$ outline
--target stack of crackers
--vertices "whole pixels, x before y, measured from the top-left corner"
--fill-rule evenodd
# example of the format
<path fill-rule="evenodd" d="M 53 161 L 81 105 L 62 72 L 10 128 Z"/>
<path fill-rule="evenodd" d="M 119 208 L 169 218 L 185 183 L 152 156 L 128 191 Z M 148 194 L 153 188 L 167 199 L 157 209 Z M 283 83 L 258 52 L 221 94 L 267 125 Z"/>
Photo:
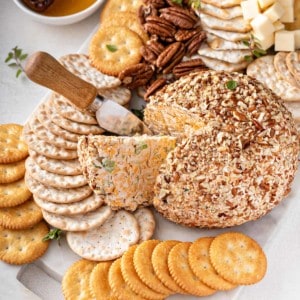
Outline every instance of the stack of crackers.
<path fill-rule="evenodd" d="M 41 209 L 34 203 L 31 193 L 26 186 L 24 181 L 25 167 L 25 160 L 28 155 L 27 145 L 21 138 L 23 126 L 16 124 L 5 124 L 0 126 L 0 222 L 0 259 L 11 264 L 23 264 L 31 262 L 44 254 L 48 247 L 48 242 L 43 240 L 44 236 L 48 233 L 48 227 L 43 220 Z"/>
<path fill-rule="evenodd" d="M 198 296 L 207 296 L 219 291 L 231 290 L 239 285 L 247 285 L 256 283 L 262 279 L 266 273 L 267 261 L 264 253 L 260 246 L 251 238 L 241 233 L 235 232 L 222 233 L 216 237 L 202 237 L 193 242 L 182 242 L 171 240 L 161 242 L 157 240 L 149 240 L 129 248 L 122 257 L 114 261 L 97 263 L 86 260 L 77 261 L 68 269 L 63 278 L 62 287 L 64 296 L 68 299 L 74 299 L 78 297 L 84 295 L 86 299 L 163 299 L 173 294 L 188 294 Z"/>

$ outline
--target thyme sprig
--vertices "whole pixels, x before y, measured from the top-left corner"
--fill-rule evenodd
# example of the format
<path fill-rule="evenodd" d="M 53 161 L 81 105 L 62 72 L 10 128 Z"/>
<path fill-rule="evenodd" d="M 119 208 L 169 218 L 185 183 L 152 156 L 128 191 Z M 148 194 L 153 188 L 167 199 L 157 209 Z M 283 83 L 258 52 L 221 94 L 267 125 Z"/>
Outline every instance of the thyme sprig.
<path fill-rule="evenodd" d="M 255 58 L 258 58 L 267 54 L 267 51 L 261 48 L 261 45 L 258 39 L 253 35 L 252 34 L 249 40 L 243 40 L 242 43 L 250 49 L 251 53 L 251 55 L 248 55 L 244 56 L 244 60 L 248 62 L 252 62 Z"/>
<path fill-rule="evenodd" d="M 27 58 L 28 54 L 25 53 L 24 54 L 22 49 L 18 48 L 18 46 L 15 46 L 8 54 L 5 60 L 5 63 L 7 63 L 9 67 L 17 68 L 16 75 L 17 79 L 21 74 L 23 71 L 24 73 L 24 69 L 22 65 L 22 62 Z"/>

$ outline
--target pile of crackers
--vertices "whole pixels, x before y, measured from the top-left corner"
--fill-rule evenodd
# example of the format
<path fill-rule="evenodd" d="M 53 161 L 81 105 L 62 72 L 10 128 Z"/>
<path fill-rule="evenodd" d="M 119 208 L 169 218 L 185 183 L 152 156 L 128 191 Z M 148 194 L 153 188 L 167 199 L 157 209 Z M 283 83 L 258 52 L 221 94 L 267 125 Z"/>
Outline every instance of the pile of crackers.
<path fill-rule="evenodd" d="M 76 262 L 68 269 L 63 278 L 62 287 L 65 298 L 74 299 L 84 295 L 86 299 L 164 299 L 170 295 L 175 294 L 202 296 L 212 295 L 217 291 L 231 290 L 239 285 L 247 285 L 256 283 L 262 279 L 266 273 L 267 261 L 263 251 L 256 241 L 242 233 L 234 232 L 227 232 L 214 237 L 202 237 L 193 242 L 182 242 L 171 240 L 162 241 L 154 240 L 149 240 L 129 248 L 122 257 L 114 261 L 97 263 L 86 260 L 80 260 Z"/>
<path fill-rule="evenodd" d="M 25 171 L 25 160 L 28 155 L 27 145 L 21 139 L 23 126 L 16 124 L 4 124 L 0 126 L 0 259 L 9 264 L 23 264 L 31 262 L 35 260 L 44 254 L 48 247 L 48 241 L 43 241 L 44 236 L 48 233 L 48 227 L 43 220 L 41 209 L 35 203 L 32 198 L 32 194 L 25 185 L 24 177 Z"/>

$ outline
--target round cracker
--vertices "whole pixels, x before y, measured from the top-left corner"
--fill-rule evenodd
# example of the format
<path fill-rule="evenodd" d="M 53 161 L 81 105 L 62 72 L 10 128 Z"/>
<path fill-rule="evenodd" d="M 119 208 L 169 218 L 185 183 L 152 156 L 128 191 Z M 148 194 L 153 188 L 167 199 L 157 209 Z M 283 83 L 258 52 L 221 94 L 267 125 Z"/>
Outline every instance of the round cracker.
<path fill-rule="evenodd" d="M 214 238 L 212 237 L 204 237 L 197 240 L 193 242 L 189 249 L 188 256 L 189 264 L 192 270 L 197 277 L 203 282 L 210 287 L 216 290 L 228 290 L 232 289 L 237 286 L 225 280 L 216 272 L 211 263 L 209 257 L 209 248 Z"/>
<path fill-rule="evenodd" d="M 84 176 L 82 175 L 73 175 L 75 176 L 61 175 L 55 174 L 42 169 L 31 157 L 28 157 L 25 163 L 26 169 L 30 176 L 32 177 L 36 180 L 46 185 L 58 188 L 74 188 L 83 186 L 87 184 L 87 182 Z"/>
<path fill-rule="evenodd" d="M 80 163 L 78 159 L 66 160 L 58 160 L 47 157 L 39 154 L 33 150 L 29 149 L 30 157 L 43 169 L 49 172 L 61 175 L 78 175 L 82 174 L 82 169 Z"/>
<path fill-rule="evenodd" d="M 5 228 L 14 230 L 30 228 L 40 222 L 43 218 L 41 210 L 35 203 L 32 198 L 24 203 L 17 206 L 12 207 L 8 208 L 0 208 L 0 226 Z"/>
<path fill-rule="evenodd" d="M 30 191 L 26 186 L 24 178 L 23 178 L 19 180 L 11 183 L 4 184 L 0 184 L 0 207 L 4 208 L 6 207 L 10 207 L 22 204 L 23 203 L 28 200 L 31 196 L 32 195 Z"/>
<path fill-rule="evenodd" d="M 71 150 L 77 149 L 77 143 L 75 142 L 69 141 L 59 136 L 54 134 L 45 127 L 44 126 L 38 119 L 36 115 L 32 115 L 28 122 L 31 129 L 38 138 L 57 147 L 59 147 L 67 149 L 73 149 Z"/>
<path fill-rule="evenodd" d="M 74 159 L 78 157 L 77 151 L 75 150 L 66 149 L 58 147 L 39 139 L 30 128 L 28 122 L 24 127 L 23 136 L 25 140 L 28 144 L 29 148 L 40 154 L 50 158 L 57 159 L 64 159 L 62 160 Z"/>
<path fill-rule="evenodd" d="M 87 110 L 87 111 L 83 112 L 79 110 L 74 106 L 65 98 L 61 95 L 54 93 L 51 98 L 50 103 L 55 107 L 55 111 L 61 116 L 74 122 L 80 123 L 89 124 L 93 125 L 98 124 L 95 114 Z"/>
<path fill-rule="evenodd" d="M 207 296 L 215 293 L 215 290 L 210 288 L 201 281 L 194 274 L 191 269 L 189 265 L 188 258 L 188 250 L 192 243 L 188 242 L 182 242 L 184 243 L 179 243 L 172 248 L 169 254 L 168 259 L 168 265 L 170 273 L 173 278 L 178 285 L 189 293 L 193 295 L 200 296 Z"/>
<path fill-rule="evenodd" d="M 35 195 L 34 196 L 50 202 L 59 203 L 63 204 L 72 203 L 83 200 L 92 194 L 93 192 L 88 185 L 83 186 L 78 188 L 68 189 L 61 189 L 47 186 L 37 181 L 33 178 L 27 173 L 25 173 L 25 178 L 26 184 L 31 192 Z"/>
<path fill-rule="evenodd" d="M 23 159 L 23 160 L 12 163 L 4 164 L 0 164 L 0 184 L 7 183 L 11 183 L 20 179 L 23 177 L 24 177 L 25 171 L 25 159 Z"/>
<path fill-rule="evenodd" d="M 23 126 L 18 124 L 1 124 L 0 127 L 0 163 L 5 164 L 15 162 L 23 159 L 28 156 L 28 148 L 25 142 L 21 138 L 22 133 L 23 129 Z"/>
<path fill-rule="evenodd" d="M 134 266 L 138 275 L 144 283 L 152 289 L 157 292 L 165 295 L 169 295 L 173 293 L 173 291 L 169 289 L 165 286 L 163 284 L 155 274 L 151 260 L 152 253 L 154 249 L 161 241 L 155 240 L 148 240 L 138 245 L 134 253 L 134 259 L 133 257 Z"/>
<path fill-rule="evenodd" d="M 261 280 L 265 275 L 267 267 L 267 259 L 262 249 L 258 244 L 258 243 L 251 238 L 241 233 L 235 232 L 228 232 L 219 235 L 212 241 L 209 250 L 210 261 L 217 272 L 226 280 L 235 284 L 244 285 L 253 284 Z"/>
<path fill-rule="evenodd" d="M 19 265 L 29 263 L 37 259 L 43 255 L 46 251 L 49 245 L 49 241 L 42 241 L 43 237 L 48 233 L 48 226 L 43 221 L 28 229 L 18 230 L 12 230 L 8 229 L 0 228 L 0 259 L 7 263 Z"/>
<path fill-rule="evenodd" d="M 143 43 L 138 34 L 125 27 L 115 26 L 108 27 L 100 27 L 92 39 L 89 49 L 89 54 L 93 65 L 102 72 L 110 75 L 117 76 L 120 72 L 128 67 L 139 63 L 141 59 L 140 48 L 143 44 Z M 109 50 L 109 47 L 115 47 L 116 51 Z"/>
<path fill-rule="evenodd" d="M 67 232 L 67 240 L 70 247 L 73 251 L 82 257 L 93 260 L 100 261 L 105 261 L 115 259 L 121 256 L 129 247 L 137 242 L 139 238 L 139 231 L 137 222 L 133 215 L 123 210 L 120 210 L 104 222 L 98 227 L 83 233 L 77 232 Z"/>
<path fill-rule="evenodd" d="M 169 271 L 168 264 L 168 257 L 169 253 L 174 246 L 180 242 L 172 240 L 168 240 L 160 243 L 154 248 L 151 259 L 154 271 L 155 271 L 156 276 L 160 279 L 162 283 L 175 293 L 183 294 L 187 294 L 186 293 L 174 280 L 171 275 Z"/>
<path fill-rule="evenodd" d="M 140 233 L 139 242 L 140 243 L 144 241 L 149 240 L 152 236 L 154 232 L 155 228 L 155 221 L 154 216 L 151 210 L 147 208 L 140 208 L 134 212 L 134 216 L 137 220 L 139 228 Z"/>
<path fill-rule="evenodd" d="M 112 290 L 114 295 L 119 299 L 128 299 L 143 300 L 147 300 L 147 298 L 142 297 L 131 290 L 124 280 L 121 270 L 121 259 L 117 259 L 110 267 L 108 279 L 109 279 L 109 284 Z"/>
<path fill-rule="evenodd" d="M 43 217 L 48 223 L 54 227 L 58 228 L 65 231 L 85 231 L 93 229 L 93 228 L 101 226 L 113 213 L 109 206 L 101 206 L 95 210 L 82 215 L 80 214 L 71 216 L 54 214 L 46 211 L 42 210 Z"/>
<path fill-rule="evenodd" d="M 62 281 L 62 289 L 65 299 L 69 299 L 76 300 L 76 299 L 87 300 L 93 299 L 90 289 L 89 282 L 92 271 L 97 264 L 94 262 L 82 259 L 82 260 L 77 261 L 70 266 L 64 275 Z"/>
<path fill-rule="evenodd" d="M 295 51 L 297 52 L 290 52 L 286 57 L 286 62 L 288 69 L 293 75 L 296 79 L 300 81 L 300 51 Z"/>
<path fill-rule="evenodd" d="M 118 300 L 118 298 L 114 295 L 112 290 L 109 284 L 108 279 L 109 270 L 112 263 L 113 262 L 110 261 L 106 262 L 101 262 L 96 265 L 93 269 L 90 276 L 90 291 L 93 297 L 94 298 L 98 300 Z"/>
<path fill-rule="evenodd" d="M 110 89 L 99 89 L 97 93 L 105 99 L 108 99 L 112 100 L 121 105 L 124 106 L 128 105 L 131 99 L 131 97 L 132 95 L 130 90 L 122 86 L 119 87 Z"/>
<path fill-rule="evenodd" d="M 55 214 L 70 215 L 83 214 L 94 210 L 103 205 L 104 201 L 103 196 L 99 195 L 93 193 L 92 195 L 80 201 L 72 203 L 65 204 L 61 204 L 50 202 L 46 200 L 40 198 L 34 195 L 34 200 L 39 207 L 47 211 Z"/>
<path fill-rule="evenodd" d="M 125 252 L 121 259 L 121 271 L 124 279 L 127 285 L 137 294 L 145 298 L 153 300 L 157 300 L 164 299 L 165 295 L 156 292 L 150 288 L 141 280 L 136 271 L 134 265 L 133 261 L 134 253 L 137 247 L 137 245 L 133 245 Z"/>

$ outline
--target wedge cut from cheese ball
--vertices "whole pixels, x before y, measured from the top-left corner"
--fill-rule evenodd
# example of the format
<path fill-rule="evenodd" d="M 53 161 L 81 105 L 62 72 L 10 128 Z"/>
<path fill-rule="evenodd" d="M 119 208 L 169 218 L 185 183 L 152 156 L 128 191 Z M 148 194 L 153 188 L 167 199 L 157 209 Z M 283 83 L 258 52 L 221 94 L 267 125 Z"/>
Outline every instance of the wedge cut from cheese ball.
<path fill-rule="evenodd" d="M 175 146 L 176 142 L 176 138 L 167 136 L 137 136 L 133 137 L 103 136 L 95 136 L 81 137 L 78 144 L 79 158 L 81 164 L 83 168 L 83 172 L 90 186 L 96 194 L 104 195 L 105 202 L 113 209 L 117 209 L 124 208 L 133 212 L 139 206 L 147 206 L 152 204 L 153 192 L 153 188 L 160 166 L 164 162 L 167 155 Z"/>

